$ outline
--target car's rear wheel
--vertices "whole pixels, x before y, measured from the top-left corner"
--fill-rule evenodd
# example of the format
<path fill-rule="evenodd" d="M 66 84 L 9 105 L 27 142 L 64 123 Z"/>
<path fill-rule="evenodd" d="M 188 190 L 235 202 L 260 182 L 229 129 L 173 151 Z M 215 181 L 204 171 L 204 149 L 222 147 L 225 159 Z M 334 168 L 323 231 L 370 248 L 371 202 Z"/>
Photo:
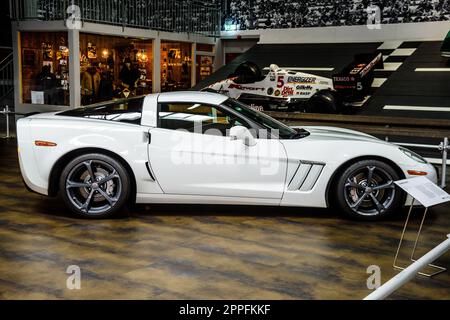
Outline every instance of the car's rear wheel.
<path fill-rule="evenodd" d="M 309 112 L 316 113 L 336 114 L 341 112 L 341 105 L 335 93 L 329 90 L 323 90 L 318 92 L 308 100 L 309 108 L 308 106 Z"/>
<path fill-rule="evenodd" d="M 336 198 L 338 207 L 349 217 L 364 220 L 376 220 L 396 213 L 404 203 L 405 198 L 404 194 L 393 182 L 400 179 L 399 174 L 389 165 L 381 161 L 375 160 L 363 160 L 350 165 L 343 173 L 336 186 Z"/>
<path fill-rule="evenodd" d="M 110 217 L 119 212 L 128 200 L 130 192 L 130 179 L 125 168 L 114 158 L 101 154 L 93 153 L 80 156 L 71 161 L 64 169 L 61 175 L 59 188 L 61 197 L 67 206 L 75 213 L 81 216 L 89 218 L 103 218 Z"/>

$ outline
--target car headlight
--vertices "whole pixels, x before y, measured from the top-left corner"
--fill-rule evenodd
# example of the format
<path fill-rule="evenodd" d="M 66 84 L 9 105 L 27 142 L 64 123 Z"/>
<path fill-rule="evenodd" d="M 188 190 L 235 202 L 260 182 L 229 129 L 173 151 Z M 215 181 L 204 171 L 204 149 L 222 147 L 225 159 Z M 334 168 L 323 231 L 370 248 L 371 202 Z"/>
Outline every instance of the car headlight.
<path fill-rule="evenodd" d="M 423 158 L 423 157 L 416 153 L 410 150 L 403 147 L 399 147 L 399 150 L 403 152 L 405 155 L 414 160 L 420 163 L 426 164 L 427 163 L 428 163 L 426 159 Z"/>

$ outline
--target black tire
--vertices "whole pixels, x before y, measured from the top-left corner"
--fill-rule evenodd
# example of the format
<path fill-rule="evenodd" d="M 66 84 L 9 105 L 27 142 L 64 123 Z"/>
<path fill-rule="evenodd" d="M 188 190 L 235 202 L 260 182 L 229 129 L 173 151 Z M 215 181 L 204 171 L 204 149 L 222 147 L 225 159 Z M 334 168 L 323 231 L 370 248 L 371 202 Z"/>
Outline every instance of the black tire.
<path fill-rule="evenodd" d="M 338 208 L 349 217 L 354 219 L 371 221 L 380 219 L 397 213 L 405 201 L 405 193 L 395 185 L 394 181 L 399 180 L 400 176 L 391 166 L 381 161 L 375 160 L 362 160 L 351 165 L 343 172 L 341 176 L 335 179 L 339 179 L 335 185 L 334 194 Z"/>
<path fill-rule="evenodd" d="M 130 195 L 130 178 L 126 170 L 121 163 L 112 157 L 97 153 L 92 153 L 77 157 L 67 164 L 62 173 L 60 178 L 59 187 L 60 196 L 68 208 L 77 215 L 87 218 L 99 219 L 100 218 L 108 218 L 120 212 L 127 202 Z M 96 181 L 92 183 L 91 176 L 96 176 Z"/>
<path fill-rule="evenodd" d="M 341 112 L 341 105 L 337 96 L 332 91 L 328 90 L 324 90 L 318 92 L 313 96 L 309 99 L 308 103 L 309 105 L 308 109 L 313 113 L 337 114 Z"/>

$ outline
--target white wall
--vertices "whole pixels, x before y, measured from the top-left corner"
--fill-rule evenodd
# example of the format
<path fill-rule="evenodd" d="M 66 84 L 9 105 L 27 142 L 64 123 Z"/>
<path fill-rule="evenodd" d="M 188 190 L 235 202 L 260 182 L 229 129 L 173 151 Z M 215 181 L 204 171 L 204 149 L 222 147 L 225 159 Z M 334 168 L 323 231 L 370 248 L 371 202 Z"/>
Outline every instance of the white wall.
<path fill-rule="evenodd" d="M 242 53 L 246 51 L 258 43 L 258 39 L 242 39 L 240 40 L 223 40 L 222 44 L 223 46 L 224 53 Z"/>
<path fill-rule="evenodd" d="M 258 43 L 258 39 L 247 39 L 233 40 L 229 39 L 231 40 L 223 40 L 222 43 L 222 49 L 223 51 L 222 56 L 222 60 L 224 64 L 225 62 L 225 57 L 227 53 L 243 53 Z"/>
<path fill-rule="evenodd" d="M 215 70 L 217 70 L 225 64 L 225 57 L 226 53 L 243 53 L 258 43 L 259 38 L 258 34 L 254 36 L 244 37 L 239 37 L 239 40 L 235 35 L 233 38 L 223 39 L 219 39 L 216 44 L 215 49 Z"/>
<path fill-rule="evenodd" d="M 450 29 L 450 21 L 441 21 L 439 22 L 407 23 L 399 24 L 383 24 L 379 30 L 370 30 L 366 25 L 360 26 L 324 27 L 308 28 L 278 29 L 231 31 L 221 33 L 222 39 L 235 39 L 239 36 L 243 38 L 259 37 L 259 44 L 302 43 L 335 43 L 358 42 L 380 42 L 392 40 L 414 41 L 433 40 L 442 40 Z"/>

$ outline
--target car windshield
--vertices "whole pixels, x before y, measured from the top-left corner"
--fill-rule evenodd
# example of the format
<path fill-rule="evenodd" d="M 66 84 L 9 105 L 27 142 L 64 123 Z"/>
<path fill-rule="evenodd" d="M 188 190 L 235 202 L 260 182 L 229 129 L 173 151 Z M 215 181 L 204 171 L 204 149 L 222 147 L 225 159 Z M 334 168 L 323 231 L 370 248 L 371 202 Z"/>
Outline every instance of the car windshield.
<path fill-rule="evenodd" d="M 250 107 L 234 99 L 230 98 L 223 103 L 223 105 L 246 117 L 262 126 L 264 128 L 268 129 L 272 134 L 274 130 L 277 130 L 278 132 L 277 136 L 281 139 L 296 139 L 304 137 L 310 134 L 304 129 L 297 130 L 290 127 L 282 123 L 263 113 L 253 109 Z"/>

